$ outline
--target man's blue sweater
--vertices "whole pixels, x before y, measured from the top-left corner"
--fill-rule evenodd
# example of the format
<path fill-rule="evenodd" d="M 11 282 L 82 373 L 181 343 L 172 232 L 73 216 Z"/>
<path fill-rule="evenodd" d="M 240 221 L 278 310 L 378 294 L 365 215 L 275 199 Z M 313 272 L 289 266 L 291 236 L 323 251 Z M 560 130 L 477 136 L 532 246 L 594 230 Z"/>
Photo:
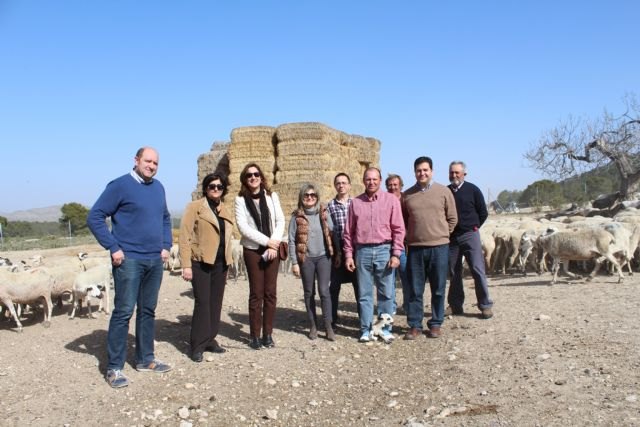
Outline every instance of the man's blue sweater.
<path fill-rule="evenodd" d="M 458 222 L 452 234 L 454 237 L 469 231 L 475 231 L 487 220 L 488 213 L 482 192 L 477 186 L 464 180 L 464 184 L 455 191 L 452 185 L 448 186 L 453 193 L 455 199 L 458 218 Z"/>
<path fill-rule="evenodd" d="M 122 249 L 126 257 L 134 259 L 155 259 L 160 258 L 162 249 L 170 249 L 172 244 L 171 225 L 170 215 L 167 208 L 164 188 L 158 180 L 154 179 L 148 183 L 141 183 L 135 180 L 129 173 L 110 182 L 89 212 L 87 220 L 87 225 L 101 245 L 112 253 Z M 106 217 L 111 217 L 112 229 L 107 228 Z"/>

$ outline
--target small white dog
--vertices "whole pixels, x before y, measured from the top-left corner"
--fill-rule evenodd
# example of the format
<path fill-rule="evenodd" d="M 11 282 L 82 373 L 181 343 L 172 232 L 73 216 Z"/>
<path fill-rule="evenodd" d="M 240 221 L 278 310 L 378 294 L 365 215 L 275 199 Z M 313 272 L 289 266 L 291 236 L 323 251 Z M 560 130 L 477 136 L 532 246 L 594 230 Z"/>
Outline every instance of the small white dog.
<path fill-rule="evenodd" d="M 374 323 L 372 327 L 372 331 L 371 336 L 372 340 L 379 338 L 387 344 L 391 342 L 395 337 L 390 333 L 385 334 L 383 329 L 388 326 L 392 326 L 393 322 L 393 318 L 390 314 L 386 313 L 382 313 Z"/>

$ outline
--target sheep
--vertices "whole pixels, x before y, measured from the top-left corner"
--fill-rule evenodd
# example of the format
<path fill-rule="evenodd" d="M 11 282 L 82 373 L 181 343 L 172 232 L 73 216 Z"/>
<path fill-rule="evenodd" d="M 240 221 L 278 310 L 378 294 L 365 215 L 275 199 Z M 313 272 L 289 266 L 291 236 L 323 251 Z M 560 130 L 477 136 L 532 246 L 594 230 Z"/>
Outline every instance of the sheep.
<path fill-rule="evenodd" d="M 11 266 L 12 264 L 12 263 L 9 258 L 4 257 L 0 257 L 0 266 Z"/>
<path fill-rule="evenodd" d="M 234 282 L 237 282 L 238 276 L 242 273 L 245 279 L 247 278 L 247 274 L 243 256 L 243 248 L 241 244 L 240 245 L 240 240 L 233 239 L 231 240 L 232 254 L 232 259 L 234 274 Z"/>
<path fill-rule="evenodd" d="M 491 258 L 495 251 L 496 245 L 495 240 L 493 236 L 491 231 L 482 227 L 480 231 L 481 244 L 484 255 L 485 263 L 487 272 L 491 272 Z"/>
<path fill-rule="evenodd" d="M 110 294 L 109 290 L 112 279 L 112 271 L 110 266 L 106 265 L 92 267 L 86 271 L 81 272 L 77 274 L 73 284 L 73 289 L 74 303 L 70 318 L 73 319 L 78 308 L 81 310 L 82 306 L 82 300 L 87 298 L 88 316 L 94 317 L 91 312 L 91 307 L 87 297 L 93 297 L 101 298 L 100 303 L 98 310 L 102 309 L 104 300 L 104 310 L 105 314 L 109 314 L 110 310 Z"/>
<path fill-rule="evenodd" d="M 13 273 L 4 271 L 0 271 L 0 302 L 5 305 L 10 312 L 16 323 L 18 328 L 18 332 L 22 332 L 23 327 L 15 310 L 14 304 L 26 304 L 33 303 L 42 298 L 45 304 L 44 317 L 44 327 L 49 327 L 52 313 L 51 289 L 55 286 L 55 280 L 53 276 L 49 274 L 47 270 L 43 268 L 33 270 Z"/>
<path fill-rule="evenodd" d="M 173 273 L 177 268 L 181 268 L 181 262 L 180 260 L 179 245 L 174 243 L 170 249 L 170 251 L 168 263 L 168 269 Z"/>
<path fill-rule="evenodd" d="M 504 227 L 493 232 L 496 246 L 495 251 L 495 255 L 494 268 L 502 274 L 506 274 L 506 269 L 515 266 L 515 260 L 518 256 L 521 237 L 525 230 L 514 229 L 509 227 Z"/>
<path fill-rule="evenodd" d="M 553 258 L 553 276 L 551 284 L 556 283 L 557 275 L 559 268 L 561 262 L 565 273 L 571 277 L 576 277 L 576 275 L 568 271 L 568 265 L 569 260 L 586 260 L 595 259 L 595 266 L 587 280 L 591 280 L 595 275 L 599 269 L 601 264 L 605 259 L 610 261 L 617 269 L 619 274 L 618 284 L 623 280 L 623 275 L 619 264 L 614 256 L 612 251 L 613 247 L 612 245 L 615 241 L 612 235 L 603 229 L 586 229 L 575 231 L 550 231 L 540 236 L 538 240 L 543 250 Z"/>
<path fill-rule="evenodd" d="M 640 241 L 640 226 L 632 223 L 622 223 L 615 222 L 605 225 L 604 229 L 614 237 L 615 241 L 612 251 L 617 258 L 621 259 L 621 268 L 628 265 L 629 275 L 633 274 L 631 263 L 632 259 Z"/>

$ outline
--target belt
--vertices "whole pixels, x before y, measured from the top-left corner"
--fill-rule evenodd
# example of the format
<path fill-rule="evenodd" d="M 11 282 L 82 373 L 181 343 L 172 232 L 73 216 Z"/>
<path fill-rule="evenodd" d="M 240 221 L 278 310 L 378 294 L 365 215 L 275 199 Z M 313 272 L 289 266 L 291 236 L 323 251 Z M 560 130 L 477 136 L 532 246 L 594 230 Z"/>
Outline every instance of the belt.
<path fill-rule="evenodd" d="M 393 242 L 391 241 L 383 241 L 385 242 L 375 243 L 369 243 L 357 244 L 357 246 L 362 247 L 380 246 L 381 245 L 391 244 Z"/>

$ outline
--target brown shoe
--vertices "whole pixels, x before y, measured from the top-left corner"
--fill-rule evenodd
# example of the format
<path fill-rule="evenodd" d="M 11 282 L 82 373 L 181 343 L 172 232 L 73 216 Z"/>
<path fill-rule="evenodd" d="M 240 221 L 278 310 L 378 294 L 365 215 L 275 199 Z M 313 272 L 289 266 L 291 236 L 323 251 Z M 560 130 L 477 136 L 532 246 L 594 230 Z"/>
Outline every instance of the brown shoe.
<path fill-rule="evenodd" d="M 404 340 L 415 340 L 419 335 L 420 337 L 421 332 L 418 328 L 410 328 L 410 329 L 404 336 Z"/>
<path fill-rule="evenodd" d="M 494 316 L 491 308 L 483 308 L 485 309 L 481 309 L 481 318 L 484 319 L 489 319 Z"/>
<path fill-rule="evenodd" d="M 431 328 L 425 333 L 428 338 L 439 338 L 441 335 L 441 328 L 435 326 Z"/>

